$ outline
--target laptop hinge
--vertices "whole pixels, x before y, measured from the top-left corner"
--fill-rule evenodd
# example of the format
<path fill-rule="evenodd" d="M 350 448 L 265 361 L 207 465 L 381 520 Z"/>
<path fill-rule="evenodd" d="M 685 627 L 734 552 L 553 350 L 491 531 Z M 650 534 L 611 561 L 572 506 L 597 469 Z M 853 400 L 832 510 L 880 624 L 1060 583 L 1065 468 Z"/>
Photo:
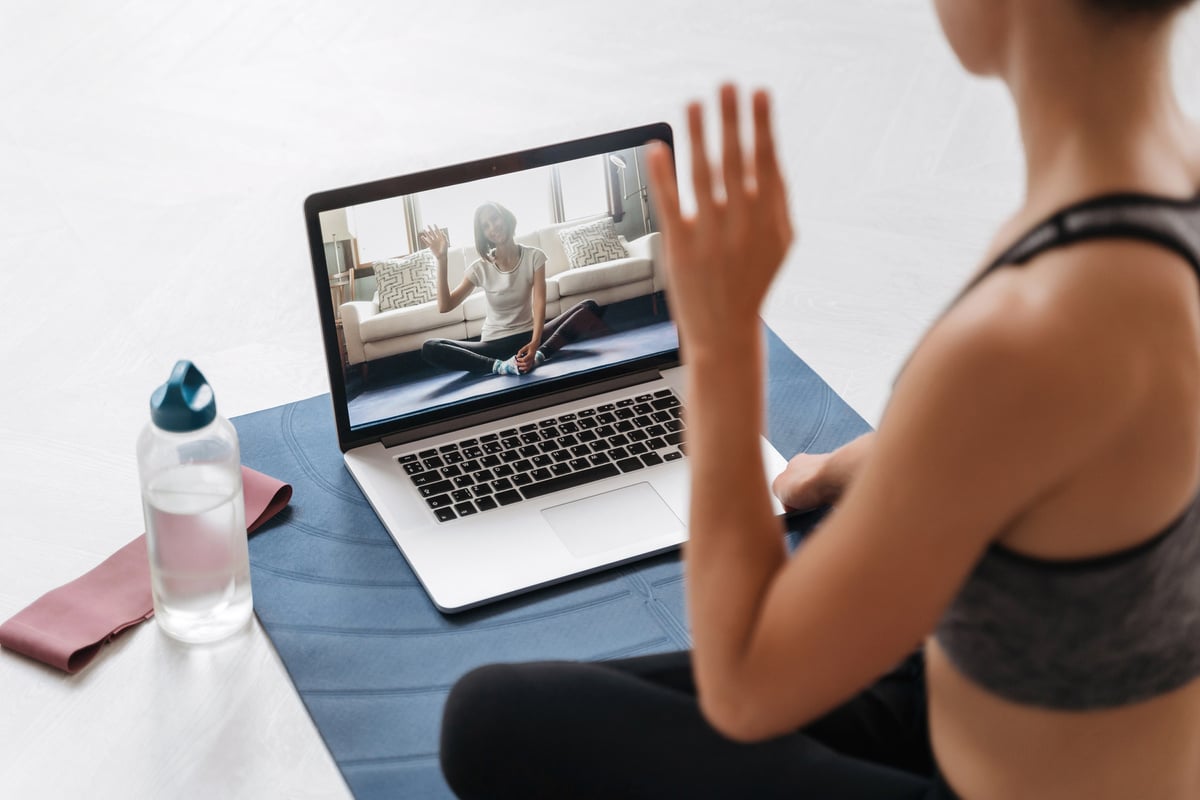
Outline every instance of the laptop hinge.
<path fill-rule="evenodd" d="M 577 386 L 557 392 L 481 411 L 474 412 L 467 417 L 458 417 L 407 430 L 403 432 L 381 437 L 380 442 L 384 447 L 391 447 L 480 424 L 516 416 L 528 412 L 660 379 L 661 369 L 651 369 L 627 374 L 606 380 Z"/>

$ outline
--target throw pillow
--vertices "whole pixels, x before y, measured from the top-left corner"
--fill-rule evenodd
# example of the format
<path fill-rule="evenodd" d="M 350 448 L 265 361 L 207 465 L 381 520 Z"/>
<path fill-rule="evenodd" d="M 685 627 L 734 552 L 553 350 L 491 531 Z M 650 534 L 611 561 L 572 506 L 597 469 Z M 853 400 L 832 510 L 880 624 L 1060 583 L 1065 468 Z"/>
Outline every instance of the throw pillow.
<path fill-rule="evenodd" d="M 569 267 L 573 269 L 627 257 L 628 253 L 618 237 L 611 218 L 606 218 L 558 231 L 558 235 L 563 244 Z"/>
<path fill-rule="evenodd" d="M 398 259 L 390 259 L 373 262 L 379 296 L 379 310 L 384 311 L 417 305 L 436 299 L 436 259 L 427 248 Z"/>

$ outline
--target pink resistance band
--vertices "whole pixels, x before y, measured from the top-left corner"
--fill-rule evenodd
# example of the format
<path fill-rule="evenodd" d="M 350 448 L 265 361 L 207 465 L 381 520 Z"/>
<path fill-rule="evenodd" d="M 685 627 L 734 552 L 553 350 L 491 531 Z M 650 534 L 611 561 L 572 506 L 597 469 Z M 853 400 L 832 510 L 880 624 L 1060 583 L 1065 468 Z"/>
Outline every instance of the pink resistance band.
<path fill-rule="evenodd" d="M 0 626 L 0 645 L 70 673 L 78 671 L 93 659 L 103 645 L 122 631 L 154 616 L 145 536 L 141 535 L 99 565 L 75 580 L 45 594 Z M 243 466 L 242 470 L 248 534 L 252 532 L 279 513 L 290 501 L 292 490 L 290 485 Z"/>

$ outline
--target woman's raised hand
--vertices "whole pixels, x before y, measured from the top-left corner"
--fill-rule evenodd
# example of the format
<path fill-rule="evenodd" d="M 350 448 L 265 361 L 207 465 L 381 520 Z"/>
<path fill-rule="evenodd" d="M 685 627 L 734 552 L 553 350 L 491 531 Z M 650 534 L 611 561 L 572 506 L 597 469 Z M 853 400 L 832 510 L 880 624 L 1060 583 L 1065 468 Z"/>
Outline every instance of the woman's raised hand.
<path fill-rule="evenodd" d="M 445 258 L 448 247 L 448 238 L 444 229 L 433 226 L 427 226 L 425 230 L 419 233 L 419 241 L 423 246 L 428 247 L 439 261 Z"/>
<path fill-rule="evenodd" d="M 700 103 L 693 103 L 687 109 L 692 151 L 692 176 L 696 200 L 696 214 L 688 216 L 681 214 L 670 149 L 656 144 L 649 156 L 650 183 L 656 197 L 664 235 L 666 269 L 674 314 L 690 357 L 711 353 L 721 356 L 738 356 L 733 350 L 751 328 L 757 336 L 758 311 L 794 237 L 788 215 L 786 193 L 771 134 L 769 101 L 765 91 L 756 91 L 752 98 L 754 137 L 752 152 L 747 156 L 740 141 L 737 90 L 729 84 L 720 89 L 723 146 L 719 170 L 709 165 Z"/>

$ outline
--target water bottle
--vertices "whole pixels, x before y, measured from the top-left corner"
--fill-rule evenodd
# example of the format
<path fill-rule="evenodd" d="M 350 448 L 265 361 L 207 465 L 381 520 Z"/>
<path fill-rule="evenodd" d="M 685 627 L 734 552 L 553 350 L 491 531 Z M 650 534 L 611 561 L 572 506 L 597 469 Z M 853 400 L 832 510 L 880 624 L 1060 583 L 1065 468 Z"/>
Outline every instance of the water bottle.
<path fill-rule="evenodd" d="M 252 608 L 246 525 L 238 439 L 232 424 L 216 413 L 215 395 L 200 371 L 188 360 L 177 362 L 168 381 L 153 392 L 150 400 L 151 420 L 138 439 L 137 450 L 155 616 L 162 630 L 175 639 L 190 643 L 212 642 L 233 634 L 248 622 Z"/>

